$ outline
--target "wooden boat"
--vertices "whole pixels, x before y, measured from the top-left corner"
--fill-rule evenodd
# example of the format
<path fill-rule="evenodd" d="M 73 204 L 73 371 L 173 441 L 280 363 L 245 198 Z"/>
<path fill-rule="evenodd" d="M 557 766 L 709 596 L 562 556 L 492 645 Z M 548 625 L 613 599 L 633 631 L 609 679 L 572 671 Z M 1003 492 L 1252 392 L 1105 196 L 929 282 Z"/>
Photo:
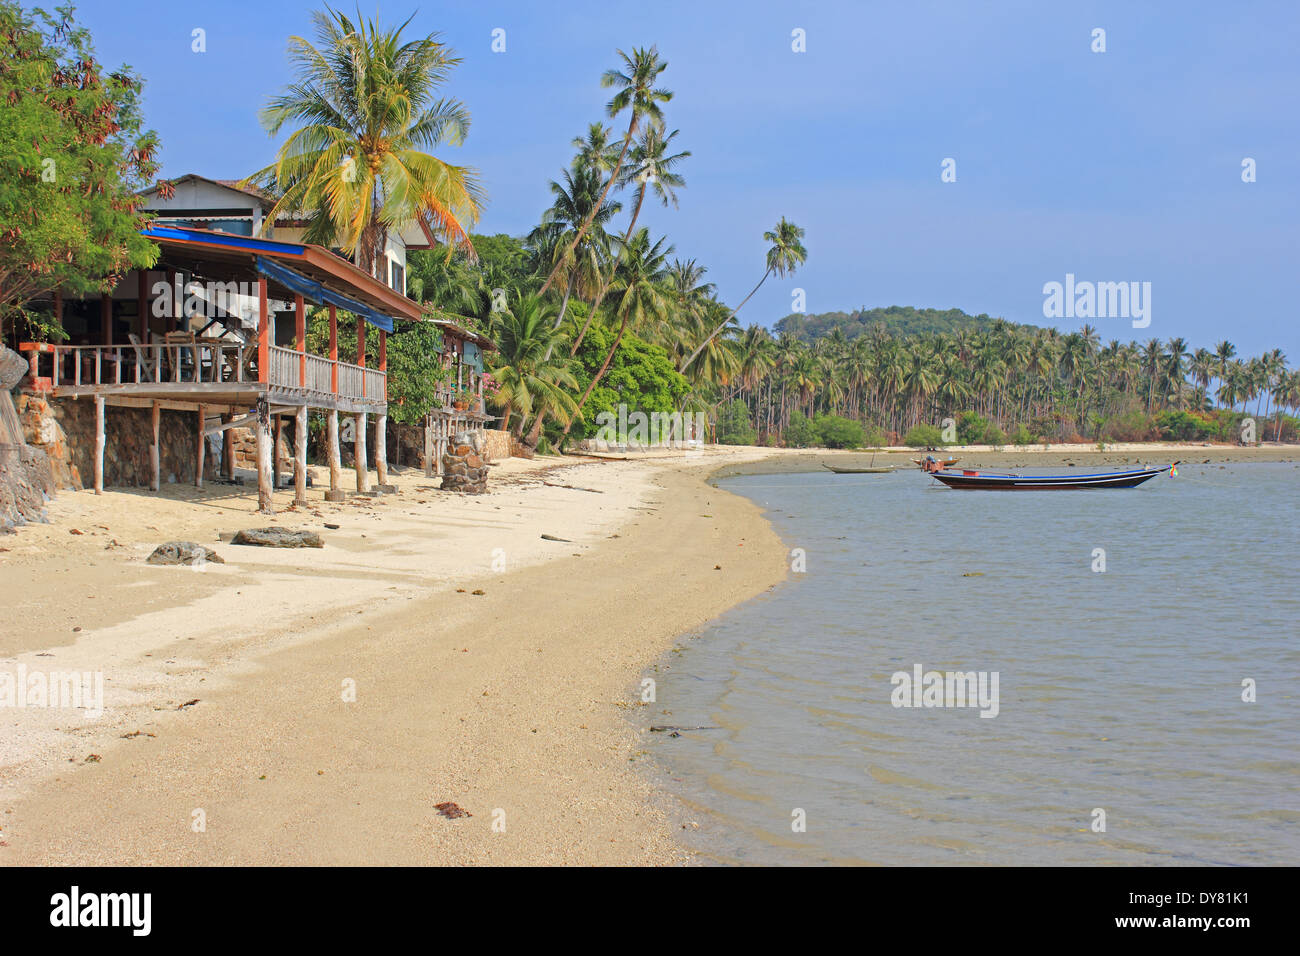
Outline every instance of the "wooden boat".
<path fill-rule="evenodd" d="M 962 459 L 959 458 L 953 458 L 949 459 L 942 459 L 937 462 L 943 468 L 949 468 Z M 923 468 L 924 463 L 924 459 L 912 459 L 913 463 Z"/>
<path fill-rule="evenodd" d="M 892 472 L 895 466 L 891 465 L 887 466 L 861 467 L 856 468 L 832 466 L 823 463 L 823 467 L 837 474 L 875 474 Z"/>
<path fill-rule="evenodd" d="M 1063 490 L 1105 488 L 1132 488 L 1156 476 L 1174 471 L 1178 461 L 1169 466 L 1120 472 L 1086 475 L 1067 475 L 1025 476 L 979 472 L 972 470 L 931 472 L 932 476 L 951 488 L 967 490 L 973 489 L 994 490 Z"/>

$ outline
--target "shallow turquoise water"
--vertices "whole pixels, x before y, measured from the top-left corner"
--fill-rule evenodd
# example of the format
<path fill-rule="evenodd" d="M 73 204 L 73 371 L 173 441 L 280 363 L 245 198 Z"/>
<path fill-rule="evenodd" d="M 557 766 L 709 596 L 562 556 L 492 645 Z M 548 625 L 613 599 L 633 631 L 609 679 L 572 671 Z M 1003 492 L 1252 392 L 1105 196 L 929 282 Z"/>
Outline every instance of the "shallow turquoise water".
<path fill-rule="evenodd" d="M 648 735 L 655 757 L 701 827 L 686 838 L 710 859 L 743 863 L 1018 864 L 1296 864 L 1300 858 L 1300 465 L 1181 465 L 1177 479 L 1158 478 L 1135 490 L 1003 494 L 949 491 L 917 473 L 866 475 L 807 474 L 735 478 L 721 484 L 762 504 L 787 545 L 806 550 L 807 571 L 714 622 L 661 669 L 651 722 L 719 729 Z M 928 670 L 998 672 L 1000 714 L 989 720 L 971 708 L 895 708 L 890 677 L 917 664 Z M 1257 682 L 1257 702 L 1242 702 L 1242 680 Z M 1095 548 L 1105 549 L 1106 571 L 1093 572 Z M 1106 832 L 1094 832 L 1094 809 L 1104 809 Z M 806 832 L 791 830 L 796 810 L 806 814 Z"/>

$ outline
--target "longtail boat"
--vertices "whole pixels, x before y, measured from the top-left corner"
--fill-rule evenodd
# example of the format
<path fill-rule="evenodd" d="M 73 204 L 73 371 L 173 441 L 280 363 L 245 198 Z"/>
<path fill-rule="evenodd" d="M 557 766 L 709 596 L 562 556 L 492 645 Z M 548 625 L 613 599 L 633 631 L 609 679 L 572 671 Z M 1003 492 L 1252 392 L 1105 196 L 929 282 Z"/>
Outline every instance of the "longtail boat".
<path fill-rule="evenodd" d="M 938 460 L 938 464 L 943 468 L 950 468 L 962 459 L 959 458 L 951 458 Z M 925 461 L 924 459 L 912 459 L 913 462 L 920 467 L 924 467 Z"/>
<path fill-rule="evenodd" d="M 1106 488 L 1133 488 L 1158 475 L 1165 474 L 1176 475 L 1177 461 L 1168 466 L 1120 472 L 1085 475 L 1040 475 L 1026 476 L 980 472 L 976 470 L 951 471 L 943 470 L 929 473 L 935 478 L 954 489 L 1013 490 L 1060 490 Z"/>
<path fill-rule="evenodd" d="M 891 465 L 886 466 L 862 467 L 855 468 L 838 466 L 833 466 L 823 463 L 823 467 L 837 474 L 869 474 L 888 473 L 893 471 L 895 466 Z"/>

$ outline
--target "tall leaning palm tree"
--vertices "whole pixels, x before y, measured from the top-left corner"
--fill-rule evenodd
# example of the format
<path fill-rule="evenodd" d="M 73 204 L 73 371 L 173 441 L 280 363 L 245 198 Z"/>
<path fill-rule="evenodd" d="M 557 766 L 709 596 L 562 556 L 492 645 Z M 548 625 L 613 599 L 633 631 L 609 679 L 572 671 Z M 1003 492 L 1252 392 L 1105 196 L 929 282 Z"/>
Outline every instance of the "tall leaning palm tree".
<path fill-rule="evenodd" d="M 618 158 L 594 207 L 599 208 L 604 204 L 611 188 L 619 179 L 634 137 L 643 123 L 662 129 L 663 123 L 662 104 L 671 100 L 673 93 L 655 86 L 661 73 L 667 68 L 667 62 L 660 59 L 656 46 L 645 48 L 633 48 L 631 56 L 619 49 L 618 53 L 623 61 L 623 70 L 611 69 L 604 74 L 601 81 L 602 87 L 618 89 L 605 108 L 611 120 L 625 111 L 630 111 L 629 122 Z M 580 224 L 570 244 L 575 247 L 591 226 L 591 218 Z M 553 270 L 540 290 L 544 294 L 558 276 L 558 270 Z"/>
<path fill-rule="evenodd" d="M 651 244 L 648 229 L 642 227 L 622 249 L 619 267 L 620 273 L 615 281 L 616 313 L 621 319 L 618 331 L 601 366 L 578 401 L 576 411 L 580 412 L 596 386 L 606 373 L 629 326 L 643 327 L 651 320 L 664 321 L 668 308 L 668 271 L 667 256 L 673 252 L 673 246 L 666 246 L 664 237 Z M 565 426 L 564 433 L 567 437 L 572 424 L 572 420 Z"/>
<path fill-rule="evenodd" d="M 402 35 L 410 20 L 395 29 L 382 30 L 371 20 L 359 19 L 355 24 L 344 14 L 329 9 L 312 13 L 317 43 L 291 36 L 288 55 L 296 73 L 296 80 L 262 110 L 259 119 L 272 136 L 291 124 L 297 126 L 278 150 L 275 162 L 246 178 L 245 183 L 265 188 L 278 198 L 263 227 L 268 228 L 285 213 L 308 216 L 307 240 L 345 250 L 362 269 L 371 272 L 389 231 L 417 224 L 431 245 L 441 241 L 474 255 L 468 232 L 479 215 L 484 197 L 473 169 L 446 162 L 427 152 L 443 144 L 460 145 L 469 131 L 470 117 L 462 102 L 437 95 L 460 60 L 435 34 L 407 41 Z"/>
<path fill-rule="evenodd" d="M 806 260 L 807 251 L 801 243 L 806 231 L 782 217 L 774 230 L 764 233 L 764 240 L 770 243 L 766 258 L 766 270 L 758 283 L 745 298 L 696 348 L 683 364 L 683 368 L 688 367 L 714 336 L 720 333 L 723 329 L 758 290 L 770 275 L 774 274 L 783 277 L 796 271 Z"/>

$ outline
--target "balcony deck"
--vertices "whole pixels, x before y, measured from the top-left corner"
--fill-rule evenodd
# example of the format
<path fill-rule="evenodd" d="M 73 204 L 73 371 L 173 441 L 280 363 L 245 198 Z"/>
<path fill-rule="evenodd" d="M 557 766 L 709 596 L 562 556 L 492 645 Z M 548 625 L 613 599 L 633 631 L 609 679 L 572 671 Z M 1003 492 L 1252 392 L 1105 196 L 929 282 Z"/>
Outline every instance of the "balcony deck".
<path fill-rule="evenodd" d="M 382 412 L 386 405 L 386 374 L 382 371 L 278 346 L 268 347 L 269 361 L 265 381 L 258 371 L 258 345 L 212 339 L 180 343 L 153 343 L 145 345 L 79 346 L 25 343 L 20 347 L 28 353 L 34 384 L 57 397 L 102 396 L 109 402 L 161 401 L 173 406 L 224 405 L 249 408 L 264 393 L 273 405 L 334 409 L 345 412 Z"/>

